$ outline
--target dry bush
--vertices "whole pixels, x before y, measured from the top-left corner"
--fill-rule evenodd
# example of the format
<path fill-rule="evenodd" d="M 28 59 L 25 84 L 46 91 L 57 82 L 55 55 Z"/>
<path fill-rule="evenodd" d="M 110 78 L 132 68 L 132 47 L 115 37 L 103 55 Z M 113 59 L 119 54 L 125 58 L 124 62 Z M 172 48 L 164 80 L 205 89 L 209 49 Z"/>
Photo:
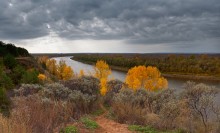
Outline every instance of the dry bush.
<path fill-rule="evenodd" d="M 107 90 L 108 90 L 106 94 L 107 95 L 105 95 L 103 100 L 104 100 L 103 102 L 108 105 L 111 105 L 113 101 L 113 98 L 115 94 L 119 93 L 119 91 L 123 88 L 124 84 L 124 83 L 119 80 L 112 80 L 108 82 L 107 85 Z"/>
<path fill-rule="evenodd" d="M 17 96 L 27 96 L 32 95 L 38 93 L 39 90 L 41 90 L 42 86 L 38 84 L 22 84 L 18 89 L 14 89 L 14 94 Z"/>
<path fill-rule="evenodd" d="M 148 105 L 146 99 L 141 99 L 143 98 L 141 95 L 139 95 L 142 91 L 142 90 L 137 90 L 140 92 L 135 93 L 130 89 L 122 89 L 119 93 L 115 94 L 113 103 L 112 104 L 112 109 L 114 114 L 119 122 L 133 124 L 139 124 L 144 125 L 146 122 L 146 115 L 149 111 L 149 109 L 144 105 Z M 146 100 L 146 104 L 145 102 Z M 144 92 L 144 89 L 143 91 Z M 138 97 L 139 96 L 141 97 Z"/>
<path fill-rule="evenodd" d="M 46 133 L 53 132 L 53 128 L 54 130 L 57 126 L 62 127 L 63 124 L 68 123 L 72 116 L 73 116 L 74 110 L 70 103 L 59 101 L 52 101 L 48 99 L 42 99 L 38 96 L 34 95 L 33 96 L 25 97 L 17 97 L 13 99 L 15 106 L 11 113 L 10 119 L 11 119 L 15 120 L 13 121 L 19 123 L 24 123 L 28 128 L 29 132 L 40 133 L 38 132 Z"/>
<path fill-rule="evenodd" d="M 92 93 L 91 94 L 87 93 L 83 93 L 82 91 L 76 90 L 72 90 L 66 87 L 62 84 L 58 83 L 54 83 L 52 84 L 48 84 L 44 86 L 40 92 L 40 96 L 44 98 L 45 97 L 49 99 L 66 101 L 70 102 L 75 109 L 75 117 L 79 117 L 83 114 L 88 113 L 94 110 L 95 109 L 97 109 L 97 96 L 99 96 Z"/>
<path fill-rule="evenodd" d="M 18 123 L 16 119 L 14 118 L 8 118 L 1 115 L 0 116 L 0 132 L 3 133 L 28 133 L 32 132 L 30 131 L 28 126 L 24 123 Z"/>
<path fill-rule="evenodd" d="M 204 133 L 211 132 L 213 129 L 213 125 L 216 125 L 211 116 L 212 114 L 216 114 L 216 118 L 218 119 L 219 117 L 218 113 L 216 113 L 216 107 L 218 107 L 219 106 L 215 99 L 217 95 L 220 92 L 215 87 L 206 85 L 201 83 L 199 84 L 197 84 L 193 82 L 187 82 L 184 87 L 184 90 L 181 95 L 183 100 L 185 100 L 187 105 L 189 109 L 191 114 L 188 115 L 192 115 L 193 119 L 197 125 L 194 126 L 197 127 L 198 127 L 199 132 L 206 132 Z"/>
<path fill-rule="evenodd" d="M 147 110 L 142 108 L 138 106 L 132 105 L 128 103 L 114 103 L 112 106 L 113 111 L 115 116 L 116 116 L 117 121 L 121 123 L 132 124 L 137 124 L 142 125 L 146 124 L 146 120 L 147 120 L 146 118 Z"/>
<path fill-rule="evenodd" d="M 63 85 L 71 90 L 76 90 L 80 91 L 84 94 L 92 95 L 96 95 L 97 98 L 99 94 L 100 85 L 99 87 L 99 83 L 100 84 L 98 79 L 91 76 L 84 76 L 80 78 L 76 78 L 71 80 L 65 81 L 61 81 L 61 85 L 62 83 Z"/>

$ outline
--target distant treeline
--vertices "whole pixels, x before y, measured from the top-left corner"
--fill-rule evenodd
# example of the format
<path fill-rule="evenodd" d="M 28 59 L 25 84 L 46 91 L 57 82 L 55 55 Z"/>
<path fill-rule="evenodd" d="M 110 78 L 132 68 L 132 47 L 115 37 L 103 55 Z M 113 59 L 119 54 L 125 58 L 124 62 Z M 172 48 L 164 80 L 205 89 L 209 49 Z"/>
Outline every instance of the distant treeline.
<path fill-rule="evenodd" d="M 89 63 L 93 63 L 97 61 L 98 60 L 105 60 L 109 65 L 120 67 L 125 69 L 123 70 L 126 70 L 132 67 L 140 65 L 151 66 L 156 66 L 162 73 L 169 74 L 190 74 L 203 75 L 220 76 L 220 56 L 217 55 L 215 56 L 207 54 L 194 54 L 189 55 L 189 54 L 185 55 L 175 54 L 159 54 L 158 56 L 149 54 L 144 55 L 138 54 L 125 55 L 121 54 L 74 54 L 74 55 L 73 59 L 76 60 Z"/>
<path fill-rule="evenodd" d="M 29 52 L 25 49 L 20 47 L 17 47 L 13 44 L 7 44 L 1 41 L 0 42 L 0 57 L 3 56 L 7 56 L 5 55 L 10 54 L 14 56 L 15 57 L 23 57 L 30 56 Z"/>

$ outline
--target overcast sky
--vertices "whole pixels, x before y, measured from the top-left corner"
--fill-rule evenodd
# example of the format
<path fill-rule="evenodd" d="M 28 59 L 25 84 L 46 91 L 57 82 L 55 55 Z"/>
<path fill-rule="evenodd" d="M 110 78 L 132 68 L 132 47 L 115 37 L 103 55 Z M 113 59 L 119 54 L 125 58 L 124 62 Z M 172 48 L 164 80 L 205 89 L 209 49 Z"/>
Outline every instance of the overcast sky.
<path fill-rule="evenodd" d="M 220 53 L 220 0 L 0 0 L 0 40 L 13 43 L 17 46 L 24 47 L 33 53 L 54 52 L 62 53 L 98 52 L 106 52 L 110 53 L 120 52 L 133 53 L 176 52 L 192 53 L 199 52 L 211 52 Z"/>

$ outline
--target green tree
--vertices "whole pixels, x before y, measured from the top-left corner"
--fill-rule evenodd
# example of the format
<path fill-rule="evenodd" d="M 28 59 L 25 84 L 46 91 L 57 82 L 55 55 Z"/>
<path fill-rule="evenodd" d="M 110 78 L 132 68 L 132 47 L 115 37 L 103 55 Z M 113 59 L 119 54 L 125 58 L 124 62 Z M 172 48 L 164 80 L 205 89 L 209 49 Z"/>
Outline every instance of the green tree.
<path fill-rule="evenodd" d="M 17 65 L 12 71 L 11 75 L 12 81 L 13 79 L 14 84 L 19 84 L 23 74 L 25 73 L 25 71 L 24 67 L 20 66 L 22 65 Z"/>
<path fill-rule="evenodd" d="M 10 102 L 6 95 L 6 91 L 5 88 L 1 87 L 0 88 L 0 112 L 3 113 L 7 113 L 9 108 Z"/>
<path fill-rule="evenodd" d="M 16 66 L 17 62 L 15 58 L 13 58 L 15 57 L 10 54 L 7 54 L 3 59 L 4 64 L 7 68 L 12 69 Z"/>
<path fill-rule="evenodd" d="M 22 76 L 21 83 L 32 84 L 38 83 L 39 82 L 38 78 L 39 72 L 37 70 L 33 69 L 34 70 L 27 70 Z"/>
<path fill-rule="evenodd" d="M 14 85 L 13 82 L 9 76 L 8 76 L 3 72 L 1 73 L 0 74 L 0 87 L 3 87 L 7 89 L 13 89 Z"/>

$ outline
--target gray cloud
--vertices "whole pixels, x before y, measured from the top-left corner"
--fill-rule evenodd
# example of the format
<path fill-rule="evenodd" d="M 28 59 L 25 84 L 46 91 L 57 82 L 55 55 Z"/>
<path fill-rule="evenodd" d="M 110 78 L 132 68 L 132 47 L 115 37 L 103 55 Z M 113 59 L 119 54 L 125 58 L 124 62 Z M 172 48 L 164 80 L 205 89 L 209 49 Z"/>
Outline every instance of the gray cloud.
<path fill-rule="evenodd" d="M 124 40 L 128 43 L 143 44 L 166 43 L 184 42 L 212 38 L 220 38 L 220 0 L 139 0 L 91 0 L 10 0 L 12 1 L 4 0 L 0 0 L 0 38 L 7 39 L 24 39 L 35 38 L 48 35 L 50 32 L 54 32 L 63 38 L 71 40 L 84 39 L 111 40 Z"/>

